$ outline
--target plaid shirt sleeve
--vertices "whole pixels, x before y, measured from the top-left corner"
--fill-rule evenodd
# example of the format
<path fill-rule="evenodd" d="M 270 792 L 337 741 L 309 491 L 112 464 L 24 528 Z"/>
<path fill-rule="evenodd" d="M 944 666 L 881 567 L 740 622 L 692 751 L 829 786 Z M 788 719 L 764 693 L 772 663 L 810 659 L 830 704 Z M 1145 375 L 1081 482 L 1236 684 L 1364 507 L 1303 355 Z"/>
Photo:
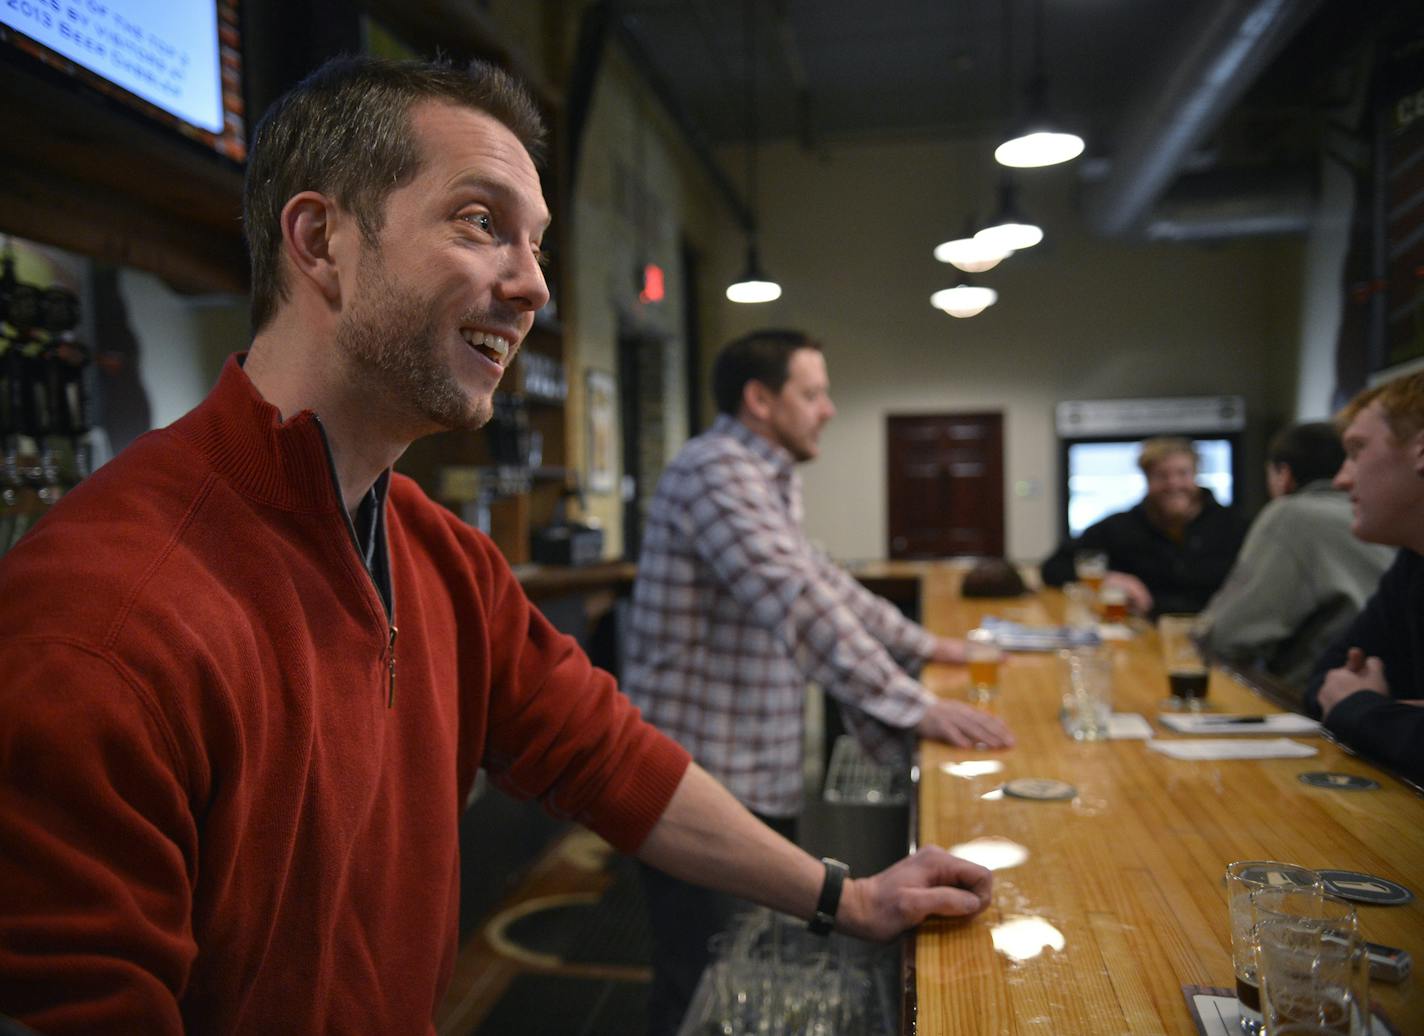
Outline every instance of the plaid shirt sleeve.
<path fill-rule="evenodd" d="M 932 656 L 936 637 L 926 629 L 909 619 L 894 605 L 869 590 L 826 555 L 818 550 L 816 559 L 823 578 L 858 616 L 864 628 L 882 644 L 900 666 L 915 673 Z"/>
<path fill-rule="evenodd" d="M 869 633 L 835 580 L 829 578 L 786 505 L 751 459 L 741 455 L 727 453 L 698 468 L 689 496 L 690 533 L 699 555 L 757 625 L 777 633 L 807 679 L 818 683 L 831 694 L 892 728 L 916 726 L 932 698 L 927 691 L 896 664 L 879 641 Z"/>

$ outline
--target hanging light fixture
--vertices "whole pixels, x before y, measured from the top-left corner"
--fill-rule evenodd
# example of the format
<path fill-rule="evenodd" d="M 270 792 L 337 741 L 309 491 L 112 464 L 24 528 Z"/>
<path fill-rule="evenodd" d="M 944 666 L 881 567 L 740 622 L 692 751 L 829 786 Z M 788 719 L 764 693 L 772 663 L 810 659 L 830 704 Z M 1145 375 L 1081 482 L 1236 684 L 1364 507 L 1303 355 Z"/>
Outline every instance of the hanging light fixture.
<path fill-rule="evenodd" d="M 738 303 L 757 303 L 773 301 L 780 297 L 782 291 L 780 285 L 766 274 L 760 265 L 755 235 L 754 232 L 748 235 L 747 265 L 741 277 L 727 287 L 725 294 L 730 301 Z"/>
<path fill-rule="evenodd" d="M 726 288 L 726 297 L 734 303 L 761 303 L 777 300 L 782 294 L 780 285 L 761 269 L 757 244 L 757 147 L 758 141 L 756 111 L 756 54 L 753 28 L 754 0 L 746 0 L 744 7 L 744 31 L 747 69 L 746 112 L 748 134 L 747 153 L 747 172 L 749 224 L 747 228 L 747 261 L 743 276 Z"/>
<path fill-rule="evenodd" d="M 985 272 L 992 269 L 1011 254 L 1011 250 L 975 238 L 975 220 L 971 217 L 966 220 L 964 233 L 958 238 L 946 241 L 935 247 L 933 254 L 938 261 L 950 264 L 963 271 L 971 273 Z"/>
<path fill-rule="evenodd" d="M 1044 235 L 1041 228 L 1022 213 L 1017 202 L 1017 190 L 1011 176 L 1006 173 L 1001 180 L 999 191 L 999 207 L 995 215 L 986 226 L 974 235 L 974 239 L 992 247 L 1016 251 L 1031 247 L 1042 241 Z"/>
<path fill-rule="evenodd" d="M 1068 161 L 1079 156 L 1084 150 L 1084 139 L 1055 124 L 1048 113 L 1044 52 L 1044 0 L 1038 0 L 1034 7 L 1035 17 L 1033 70 L 1030 81 L 1026 114 L 1019 122 L 1011 137 L 999 145 L 994 152 L 995 159 L 1001 165 L 1017 168 L 1043 167 Z M 1005 37 L 1007 41 L 1011 4 L 1005 3 Z"/>
<path fill-rule="evenodd" d="M 974 285 L 966 275 L 961 274 L 953 287 L 937 291 L 931 295 L 930 301 L 933 306 L 957 318 L 968 318 L 978 314 L 997 301 L 998 293 L 992 288 Z"/>

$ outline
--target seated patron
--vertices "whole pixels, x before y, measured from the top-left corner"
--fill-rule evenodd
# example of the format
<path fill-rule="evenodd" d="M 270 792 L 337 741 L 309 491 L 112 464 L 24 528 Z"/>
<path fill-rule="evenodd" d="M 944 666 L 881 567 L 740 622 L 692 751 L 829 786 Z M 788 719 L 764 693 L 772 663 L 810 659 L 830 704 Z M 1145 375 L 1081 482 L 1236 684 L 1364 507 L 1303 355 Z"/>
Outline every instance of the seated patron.
<path fill-rule="evenodd" d="M 1133 610 L 1145 614 L 1200 611 L 1227 576 L 1243 539 L 1244 523 L 1234 512 L 1218 503 L 1209 490 L 1197 485 L 1197 457 L 1190 441 L 1183 438 L 1154 438 L 1143 442 L 1138 462 L 1148 482 L 1145 498 L 1128 511 L 1116 513 L 1087 528 L 1079 538 L 1065 542 L 1040 568 L 1044 584 L 1057 587 L 1075 579 L 1074 556 L 1080 549 L 1106 552 L 1109 570 L 1103 585 L 1122 587 Z"/>
<path fill-rule="evenodd" d="M 1222 659 L 1262 669 L 1302 689 L 1318 661 L 1321 648 L 1343 633 L 1394 558 L 1392 547 L 1361 541 L 1351 533 L 1352 512 L 1348 495 L 1330 483 L 1345 459 L 1338 430 L 1327 422 L 1295 424 L 1280 431 L 1268 446 L 1267 480 L 1271 501 L 1256 518 L 1227 580 L 1211 601 L 1197 629 L 1204 647 Z"/>
<path fill-rule="evenodd" d="M 1334 485 L 1347 492 L 1354 508 L 1352 530 L 1362 540 L 1402 548 L 1359 615 L 1320 660 L 1305 696 L 1306 711 L 1323 719 L 1327 728 L 1344 742 L 1417 782 L 1424 782 L 1424 682 L 1424 490 L 1424 371 L 1370 389 L 1353 399 L 1339 417 L 1346 457 Z"/>

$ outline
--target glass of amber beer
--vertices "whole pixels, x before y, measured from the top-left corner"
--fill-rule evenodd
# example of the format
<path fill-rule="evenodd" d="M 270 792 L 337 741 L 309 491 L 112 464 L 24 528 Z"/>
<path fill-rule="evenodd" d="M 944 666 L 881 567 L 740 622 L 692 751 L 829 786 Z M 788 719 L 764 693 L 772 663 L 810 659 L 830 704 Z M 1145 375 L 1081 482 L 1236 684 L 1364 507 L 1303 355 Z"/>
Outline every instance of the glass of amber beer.
<path fill-rule="evenodd" d="M 992 632 L 986 629 L 977 628 L 969 631 L 966 637 L 966 660 L 968 664 L 970 683 L 970 700 L 981 707 L 991 704 L 998 692 L 998 671 L 1003 654 Z"/>
<path fill-rule="evenodd" d="M 1099 593 L 1108 570 L 1108 556 L 1106 552 L 1098 550 L 1077 550 L 1074 555 L 1075 574 L 1077 581 L 1087 585 L 1095 594 Z"/>
<path fill-rule="evenodd" d="M 1104 586 L 1099 595 L 1101 619 L 1106 624 L 1121 624 L 1127 621 L 1128 614 L 1128 600 L 1126 591 L 1121 586 Z"/>
<path fill-rule="evenodd" d="M 1209 671 L 1192 635 L 1197 615 L 1165 614 L 1159 617 L 1157 624 L 1170 691 L 1169 708 L 1178 711 L 1201 711 L 1205 709 Z"/>

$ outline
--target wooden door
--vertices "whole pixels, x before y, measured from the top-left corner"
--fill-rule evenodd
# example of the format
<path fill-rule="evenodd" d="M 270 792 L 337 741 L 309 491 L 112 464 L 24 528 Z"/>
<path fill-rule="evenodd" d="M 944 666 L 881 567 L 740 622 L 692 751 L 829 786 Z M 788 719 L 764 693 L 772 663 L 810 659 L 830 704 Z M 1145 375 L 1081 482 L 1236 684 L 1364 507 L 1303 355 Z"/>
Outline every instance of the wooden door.
<path fill-rule="evenodd" d="M 1001 413 L 888 416 L 887 420 L 888 557 L 894 558 L 922 558 L 964 555 L 1002 556 L 1004 551 L 1003 434 Z"/>

